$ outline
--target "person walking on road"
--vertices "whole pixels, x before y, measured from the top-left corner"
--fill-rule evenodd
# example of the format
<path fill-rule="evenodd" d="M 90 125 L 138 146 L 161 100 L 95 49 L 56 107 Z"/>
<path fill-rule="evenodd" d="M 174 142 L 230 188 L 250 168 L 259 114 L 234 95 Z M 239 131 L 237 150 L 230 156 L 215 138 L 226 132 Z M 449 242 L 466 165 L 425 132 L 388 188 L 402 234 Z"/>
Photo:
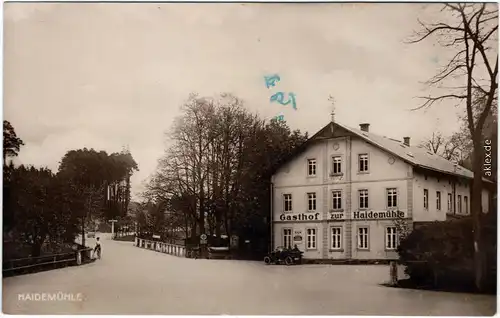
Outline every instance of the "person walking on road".
<path fill-rule="evenodd" d="M 101 257 L 101 243 L 98 236 L 96 239 L 96 244 L 94 250 L 94 255 L 97 251 L 97 256 L 99 260 Z"/>

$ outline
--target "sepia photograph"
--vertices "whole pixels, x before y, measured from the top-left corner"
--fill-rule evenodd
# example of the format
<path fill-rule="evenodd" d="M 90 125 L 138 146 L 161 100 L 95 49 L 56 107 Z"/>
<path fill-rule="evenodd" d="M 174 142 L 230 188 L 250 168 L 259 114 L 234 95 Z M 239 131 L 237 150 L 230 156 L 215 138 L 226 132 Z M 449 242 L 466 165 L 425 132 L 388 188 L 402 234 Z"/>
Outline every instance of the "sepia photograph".
<path fill-rule="evenodd" d="M 201 315 L 396 316 L 496 316 L 497 307 L 497 255 L 498 3 L 218 2 L 5 2 L 3 6 L 3 223 L 2 313 L 12 315 Z"/>

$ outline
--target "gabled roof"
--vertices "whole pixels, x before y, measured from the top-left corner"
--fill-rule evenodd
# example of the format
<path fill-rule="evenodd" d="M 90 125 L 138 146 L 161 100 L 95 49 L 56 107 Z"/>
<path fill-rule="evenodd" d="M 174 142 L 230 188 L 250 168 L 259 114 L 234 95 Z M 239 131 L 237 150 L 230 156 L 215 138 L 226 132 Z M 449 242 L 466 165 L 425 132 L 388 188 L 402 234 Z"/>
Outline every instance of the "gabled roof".
<path fill-rule="evenodd" d="M 397 156 L 407 162 L 415 166 L 448 174 L 473 179 L 473 172 L 441 157 L 431 152 L 424 148 L 416 146 L 407 146 L 403 143 L 386 137 L 377 135 L 369 132 L 365 132 L 360 130 L 334 123 L 350 131 L 366 141 L 380 148 Z"/>
<path fill-rule="evenodd" d="M 414 166 L 447 174 L 472 179 L 473 177 L 473 172 L 430 152 L 424 148 L 416 146 L 407 146 L 403 143 L 397 140 L 382 136 L 369 132 L 362 131 L 358 129 L 347 126 L 335 122 L 331 122 L 324 127 L 309 139 L 299 148 L 297 152 L 280 165 L 281 166 L 288 162 L 301 152 L 305 150 L 311 144 L 319 140 L 340 137 L 334 133 L 342 130 L 344 135 L 352 135 L 356 136 L 378 148 L 393 155 Z"/>

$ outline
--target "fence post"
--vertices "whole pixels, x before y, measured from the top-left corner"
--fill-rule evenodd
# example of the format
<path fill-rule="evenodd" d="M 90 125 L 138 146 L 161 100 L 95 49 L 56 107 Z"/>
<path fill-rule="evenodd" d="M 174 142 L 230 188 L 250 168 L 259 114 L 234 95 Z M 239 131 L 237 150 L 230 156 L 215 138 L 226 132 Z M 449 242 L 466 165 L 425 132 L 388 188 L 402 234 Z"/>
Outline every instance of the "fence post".
<path fill-rule="evenodd" d="M 82 260 L 81 251 L 77 251 L 76 254 L 76 259 L 77 265 L 81 265 L 82 264 Z"/>
<path fill-rule="evenodd" d="M 135 237 L 134 241 L 136 242 L 134 242 L 136 247 L 138 246 L 138 239 L 139 238 Z"/>
<path fill-rule="evenodd" d="M 390 261 L 390 273 L 391 285 L 396 286 L 398 282 L 398 273 L 397 262 L 395 261 Z"/>

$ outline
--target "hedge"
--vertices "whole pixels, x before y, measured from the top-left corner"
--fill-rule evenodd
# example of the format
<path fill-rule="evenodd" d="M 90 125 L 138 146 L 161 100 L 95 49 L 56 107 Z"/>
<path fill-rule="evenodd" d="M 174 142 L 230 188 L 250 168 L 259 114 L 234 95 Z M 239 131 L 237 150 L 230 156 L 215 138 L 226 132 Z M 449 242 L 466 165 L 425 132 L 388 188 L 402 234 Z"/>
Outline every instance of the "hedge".
<path fill-rule="evenodd" d="M 405 272 L 416 286 L 432 286 L 439 289 L 453 289 L 474 290 L 474 248 L 472 218 L 468 218 L 425 223 L 415 226 L 414 230 L 405 238 L 401 241 L 398 250 L 400 261 L 406 267 Z M 496 215 L 490 213 L 482 218 L 483 230 L 483 237 L 485 249 L 485 286 L 488 291 L 496 290 Z"/>

